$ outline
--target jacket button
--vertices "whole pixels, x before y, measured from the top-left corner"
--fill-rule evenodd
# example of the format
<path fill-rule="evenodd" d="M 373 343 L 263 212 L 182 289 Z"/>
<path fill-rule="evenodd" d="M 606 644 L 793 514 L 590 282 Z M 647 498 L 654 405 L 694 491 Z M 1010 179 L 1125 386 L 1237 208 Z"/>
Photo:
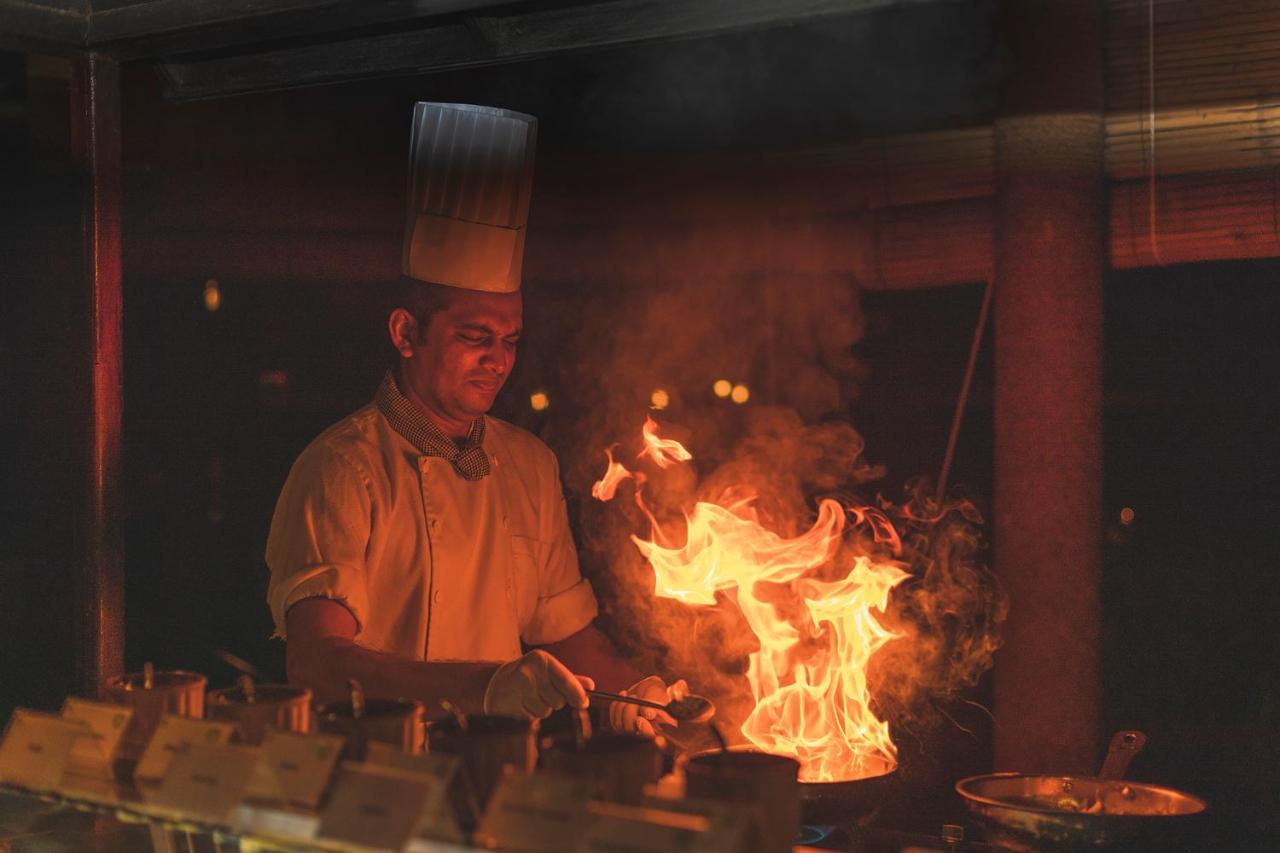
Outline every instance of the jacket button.
<path fill-rule="evenodd" d="M 433 604 L 439 604 L 442 598 L 442 594 L 440 590 L 436 589 L 432 596 L 432 600 Z"/>

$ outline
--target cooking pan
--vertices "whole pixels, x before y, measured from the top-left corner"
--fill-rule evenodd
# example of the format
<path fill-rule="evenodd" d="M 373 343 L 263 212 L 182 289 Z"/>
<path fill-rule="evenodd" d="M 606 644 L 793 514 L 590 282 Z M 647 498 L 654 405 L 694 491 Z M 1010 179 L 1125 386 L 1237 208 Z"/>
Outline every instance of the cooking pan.
<path fill-rule="evenodd" d="M 830 782 L 797 782 L 796 787 L 801 813 L 801 822 L 808 826 L 844 826 L 856 824 L 874 813 L 891 795 L 897 782 L 897 769 L 886 761 L 876 768 L 879 772 L 859 779 Z M 755 748 L 748 746 L 727 747 L 727 752 L 759 752 Z M 713 749 L 696 753 L 694 757 L 713 755 L 722 751 Z"/>
<path fill-rule="evenodd" d="M 1114 736 L 1102 769 L 1096 777 L 1082 777 L 997 773 L 963 779 L 955 785 L 968 810 L 994 840 L 1016 850 L 1108 849 L 1139 850 L 1167 849 L 1199 829 L 1199 817 L 1207 808 L 1205 801 L 1184 792 L 1156 785 L 1127 781 L 1122 778 L 1130 760 L 1145 743 L 1145 736 L 1135 731 L 1120 731 Z"/>

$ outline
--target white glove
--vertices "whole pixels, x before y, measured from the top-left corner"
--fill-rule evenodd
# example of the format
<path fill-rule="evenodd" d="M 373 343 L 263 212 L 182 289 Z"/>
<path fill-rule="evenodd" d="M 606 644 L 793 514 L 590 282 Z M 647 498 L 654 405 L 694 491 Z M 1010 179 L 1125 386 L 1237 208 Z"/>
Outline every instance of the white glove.
<path fill-rule="evenodd" d="M 625 703 L 613 702 L 608 709 L 610 727 L 615 731 L 639 733 L 652 737 L 656 734 L 653 725 L 654 721 L 671 725 L 677 725 L 676 721 L 664 711 Z M 688 684 L 682 679 L 668 685 L 657 675 L 644 678 L 625 690 L 620 691 L 621 695 L 632 696 L 665 705 L 675 699 L 682 698 L 688 694 Z"/>
<path fill-rule="evenodd" d="M 585 689 L 593 689 L 594 684 L 590 678 L 575 675 L 553 656 L 545 651 L 538 649 L 499 667 L 487 686 L 483 702 L 484 713 L 489 714 L 540 719 L 566 705 L 577 708 L 585 708 L 589 704 Z"/>

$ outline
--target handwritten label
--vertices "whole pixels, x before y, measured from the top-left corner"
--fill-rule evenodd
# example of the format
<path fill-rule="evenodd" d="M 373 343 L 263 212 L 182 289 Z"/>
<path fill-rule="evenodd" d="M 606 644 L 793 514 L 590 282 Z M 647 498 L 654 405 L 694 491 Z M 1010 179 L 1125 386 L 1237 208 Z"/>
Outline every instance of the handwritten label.
<path fill-rule="evenodd" d="M 366 764 L 387 767 L 423 776 L 433 782 L 418 822 L 413 832 L 413 836 L 455 841 L 465 840 L 464 825 L 474 825 L 478 811 L 471 791 L 461 773 L 461 758 L 453 755 L 430 753 L 411 755 L 394 746 L 370 741 L 366 754 Z"/>
<path fill-rule="evenodd" d="M 319 734 L 307 735 L 268 729 L 263 739 L 261 757 L 251 779 L 247 793 L 249 798 L 278 804 L 293 805 L 308 809 L 317 808 L 340 756 L 344 741 L 340 736 Z"/>
<path fill-rule="evenodd" d="M 609 803 L 593 802 L 587 805 L 588 816 L 587 827 L 576 849 L 582 853 L 693 853 L 713 849 L 703 845 L 711 822 L 703 816 L 643 807 L 628 806 Z"/>
<path fill-rule="evenodd" d="M 137 779 L 150 782 L 159 781 L 165 777 L 171 762 L 176 756 L 186 752 L 196 745 L 211 747 L 223 746 L 229 742 L 235 727 L 233 723 L 195 719 L 165 714 L 133 773 Z"/>
<path fill-rule="evenodd" d="M 20 708 L 13 712 L 0 743 L 0 780 L 34 790 L 49 791 L 56 789 L 63 775 L 76 741 L 88 734 L 86 723 Z"/>
<path fill-rule="evenodd" d="M 259 758 L 259 748 L 253 747 L 193 743 L 172 756 L 166 773 L 158 788 L 145 793 L 146 803 L 155 808 L 184 817 L 221 825 L 229 823 L 232 810 L 242 801 L 254 768 Z"/>
<path fill-rule="evenodd" d="M 749 843 L 754 826 L 752 813 L 742 804 L 733 802 L 683 798 L 678 800 L 651 797 L 645 802 L 648 806 L 664 811 L 699 816 L 707 821 L 707 830 L 699 838 L 697 845 L 692 849 L 702 853 L 726 853 L 750 849 Z"/>
<path fill-rule="evenodd" d="M 532 774 L 509 772 L 500 782 L 481 820 L 475 838 L 483 846 L 533 853 L 574 849 L 585 828 L 585 810 L 589 787 L 585 780 L 547 772 Z"/>
<path fill-rule="evenodd" d="M 322 812 L 318 837 L 370 847 L 399 850 L 405 846 L 413 834 L 424 806 L 437 783 L 428 777 L 387 767 L 359 763 L 343 762 L 325 808 Z"/>
<path fill-rule="evenodd" d="M 132 709 L 124 706 L 70 697 L 65 700 L 61 713 L 63 719 L 79 721 L 87 725 L 89 733 L 75 742 L 70 758 L 71 766 L 79 773 L 90 773 L 96 775 L 110 775 L 110 767 L 126 728 L 133 714 Z"/>

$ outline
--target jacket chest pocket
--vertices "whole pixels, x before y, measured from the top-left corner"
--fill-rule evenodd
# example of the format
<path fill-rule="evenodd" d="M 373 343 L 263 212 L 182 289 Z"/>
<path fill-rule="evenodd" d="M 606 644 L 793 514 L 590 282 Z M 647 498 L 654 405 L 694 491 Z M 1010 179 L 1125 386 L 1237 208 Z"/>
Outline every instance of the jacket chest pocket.
<path fill-rule="evenodd" d="M 536 608 L 538 595 L 540 570 L 546 546 L 537 538 L 510 533 L 509 538 L 512 556 L 508 581 L 508 594 L 513 600 L 521 628 L 528 624 Z"/>

